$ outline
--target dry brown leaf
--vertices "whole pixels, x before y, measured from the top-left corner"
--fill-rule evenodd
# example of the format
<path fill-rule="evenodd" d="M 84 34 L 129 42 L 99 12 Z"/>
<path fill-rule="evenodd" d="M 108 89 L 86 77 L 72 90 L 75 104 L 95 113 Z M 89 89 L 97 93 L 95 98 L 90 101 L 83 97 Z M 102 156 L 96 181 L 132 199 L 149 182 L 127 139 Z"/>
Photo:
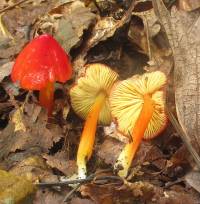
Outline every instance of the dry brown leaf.
<path fill-rule="evenodd" d="M 84 65 L 86 62 L 84 59 L 87 54 L 87 53 L 89 50 L 100 42 L 105 40 L 113 36 L 117 29 L 123 25 L 122 21 L 115 20 L 113 17 L 106 17 L 98 20 L 94 27 L 92 31 L 92 33 L 89 39 L 86 43 L 85 47 L 82 51 L 80 55 L 75 59 L 73 63 L 73 67 L 78 76 L 81 76 L 83 73 L 84 75 L 85 70 L 83 69 Z"/>
<path fill-rule="evenodd" d="M 13 40 L 6 43 L 5 39 L 4 42 L 3 40 L 3 46 L 1 46 L 0 47 L 0 57 L 3 58 L 8 58 L 13 56 L 19 53 L 20 51 L 31 37 L 30 34 L 32 30 L 32 25 L 35 21 L 36 19 L 45 14 L 52 9 L 54 5 L 54 1 L 45 1 L 38 5 L 28 4 L 30 3 L 24 3 L 19 6 L 17 6 L 12 9 L 10 9 L 3 13 L 2 18 L 2 22 L 9 34 L 14 38 Z M 2 44 L 0 41 L 0 45 Z"/>
<path fill-rule="evenodd" d="M 12 110 L 13 106 L 14 105 L 10 102 L 6 102 L 4 103 L 0 103 L 0 114 L 3 114 L 1 113 L 6 112 Z"/>
<path fill-rule="evenodd" d="M 52 189 L 40 189 L 37 191 L 33 201 L 33 204 L 59 204 L 63 203 L 63 200 L 66 195 L 69 191 L 63 188 L 63 189 L 57 191 Z"/>
<path fill-rule="evenodd" d="M 173 65 L 173 61 L 171 49 L 167 40 L 168 39 L 163 36 L 165 36 L 161 29 L 161 25 L 159 23 L 158 18 L 155 14 L 154 9 L 152 9 L 142 12 L 134 12 L 133 14 L 137 16 L 142 19 L 144 26 L 143 26 L 139 23 L 137 19 L 133 18 L 132 22 L 131 22 L 128 34 L 129 39 L 140 48 L 138 51 L 143 53 L 147 55 L 149 58 L 149 62 L 147 63 L 151 66 L 145 67 L 145 69 L 153 71 L 156 70 L 160 70 L 167 74 L 168 75 L 169 74 L 171 70 Z"/>
<path fill-rule="evenodd" d="M 7 157 L 3 160 L 1 162 L 2 167 L 3 165 L 3 169 L 8 170 L 9 170 L 14 167 L 14 166 L 27 158 L 32 156 L 41 155 L 41 150 L 37 147 L 33 147 L 35 148 L 31 148 L 25 151 L 18 152 L 12 153 L 10 153 L 8 157 Z"/>
<path fill-rule="evenodd" d="M 94 202 L 88 199 L 74 198 L 73 198 L 70 203 L 71 204 L 96 204 Z"/>
<path fill-rule="evenodd" d="M 186 192 L 183 187 L 179 186 L 173 186 L 170 190 L 166 190 L 160 187 L 155 186 L 148 182 L 144 181 L 138 181 L 133 183 L 125 181 L 123 185 L 118 186 L 115 184 L 98 185 L 94 184 L 89 184 L 83 185 L 80 189 L 81 194 L 85 197 L 85 196 L 89 196 L 94 202 L 98 204 L 103 203 L 136 203 L 134 202 L 143 203 L 149 203 L 151 204 L 156 203 L 160 203 L 164 204 L 168 203 L 175 204 L 182 204 L 183 200 L 193 204 L 198 203 L 199 195 L 193 191 Z"/>
<path fill-rule="evenodd" d="M 96 15 L 91 12 L 90 12 L 89 8 L 85 7 L 83 2 L 79 1 L 75 1 L 69 6 L 71 7 L 66 7 L 63 12 L 63 17 L 65 18 L 61 18 L 58 23 L 58 27 L 55 33 L 55 35 L 57 39 L 61 44 L 67 52 L 69 52 L 71 48 L 78 44 L 80 42 L 81 38 L 83 35 L 84 30 L 88 29 L 88 28 L 95 19 Z"/>
<path fill-rule="evenodd" d="M 143 184 L 138 184 L 132 185 L 135 187 L 131 187 L 127 185 L 117 185 L 113 183 L 109 183 L 105 185 L 88 184 L 81 186 L 80 191 L 83 197 L 87 196 L 97 204 L 106 204 L 125 203 L 134 203 L 140 200 L 139 196 L 143 199 L 145 193 L 149 195 L 149 191 L 152 192 L 152 188 L 150 184 L 146 183 L 142 185 Z M 139 191 L 140 191 L 140 193 L 144 193 L 140 196 Z M 136 197 L 134 193 L 138 195 Z M 144 202 L 140 202 L 138 203 L 142 203 Z"/>
<path fill-rule="evenodd" d="M 0 82 L 6 77 L 10 75 L 12 68 L 12 67 L 14 63 L 15 62 L 8 62 L 0 66 Z"/>
<path fill-rule="evenodd" d="M 160 0 L 153 1 L 156 12 L 164 27 L 168 38 L 173 51 L 175 65 L 174 69 L 174 73 L 176 109 L 179 122 L 187 136 L 185 140 L 190 142 L 196 149 L 199 153 L 200 147 L 200 142 L 199 138 L 200 132 L 200 103 L 199 98 L 200 93 L 199 88 L 200 84 L 199 80 L 200 60 L 200 42 L 199 38 L 200 26 L 200 18 L 199 9 L 192 12 L 187 12 L 180 10 L 173 6 L 170 14 L 163 4 L 164 3 Z M 200 159 L 194 156 L 197 162 Z"/>
<path fill-rule="evenodd" d="M 34 0 L 33 3 L 34 7 L 35 5 L 39 5 L 43 2 L 48 1 L 46 0 Z"/>
<path fill-rule="evenodd" d="M 143 20 L 144 24 L 147 23 L 149 35 L 150 39 L 151 38 L 155 36 L 160 32 L 161 28 L 161 27 L 158 23 L 158 19 L 156 15 L 155 14 L 153 9 L 149 9 L 149 10 L 141 12 L 133 12 L 133 14 L 137 16 Z"/>
<path fill-rule="evenodd" d="M 24 176 L 25 177 L 33 182 L 35 182 L 39 180 L 41 180 L 43 181 L 52 179 L 52 173 L 45 161 L 41 156 L 37 155 L 33 155 L 26 157 L 21 161 L 16 164 L 15 165 L 15 166 L 10 169 L 9 172 L 11 172 L 16 175 Z M 57 178 L 54 178 L 54 182 L 56 179 Z"/>
<path fill-rule="evenodd" d="M 159 148 L 154 145 L 153 145 L 148 142 L 143 142 L 140 147 L 133 162 L 134 166 L 143 164 L 144 162 L 148 162 L 155 166 L 159 169 L 161 170 L 165 168 L 166 164 L 166 160 L 163 155 Z M 114 165 L 114 164 L 120 153 L 124 145 L 124 144 L 115 139 L 111 138 L 106 138 L 102 145 L 99 146 L 97 154 L 106 164 L 109 164 Z M 114 155 L 113 153 L 114 151 Z"/>
<path fill-rule="evenodd" d="M 192 11 L 196 9 L 200 8 L 200 1 L 198 0 L 179 0 L 178 3 L 179 1 L 179 5 L 180 9 L 182 9 L 186 11 Z"/>
<path fill-rule="evenodd" d="M 170 161 L 173 165 L 173 168 L 175 168 L 175 167 L 183 165 L 188 164 L 188 165 L 192 163 L 190 160 L 191 160 L 191 158 L 187 149 L 185 146 L 186 145 L 182 145 L 172 156 L 170 160 Z"/>
<path fill-rule="evenodd" d="M 155 145 L 152 144 L 147 141 L 143 141 L 139 150 L 133 163 L 135 165 L 140 165 L 146 162 L 148 162 L 155 166 L 158 170 L 162 170 L 166 167 L 166 163 L 167 161 L 164 156 L 160 149 Z"/>
<path fill-rule="evenodd" d="M 151 203 L 153 203 L 158 202 L 156 203 L 163 204 L 169 204 L 167 203 L 174 204 L 185 204 L 183 203 L 195 204 L 199 203 L 199 199 L 200 199 L 199 195 L 198 195 L 194 192 L 186 192 L 181 188 L 174 186 L 175 187 L 171 190 L 164 191 L 162 195 L 159 195 L 157 198 L 156 195 L 153 199 L 154 202 Z"/>
<path fill-rule="evenodd" d="M 140 203 L 145 203 L 152 204 L 156 203 L 163 204 L 169 204 L 167 203 L 174 204 L 181 204 L 186 203 L 197 204 L 199 200 L 200 196 L 196 193 L 193 191 L 186 192 L 183 187 L 179 186 L 173 186 L 170 190 L 166 190 L 160 187 L 158 187 L 147 182 L 144 182 L 141 181 L 132 183 L 128 182 L 125 182 L 125 185 L 120 188 L 125 189 L 127 188 L 131 190 L 133 195 L 131 195 L 140 199 Z"/>
<path fill-rule="evenodd" d="M 23 120 L 23 105 L 22 107 L 16 110 L 13 115 L 11 119 L 11 120 L 15 125 L 15 130 L 14 130 L 15 132 L 19 131 L 23 131 L 26 132 L 26 128 Z"/>
<path fill-rule="evenodd" d="M 83 196 L 89 196 L 95 203 L 100 204 L 114 204 L 113 200 L 114 200 L 113 196 L 114 190 L 114 186 L 110 185 L 106 186 L 101 186 L 90 184 L 86 184 L 88 185 L 81 186 L 81 187 L 80 191 Z"/>
<path fill-rule="evenodd" d="M 54 36 L 59 42 L 66 51 L 69 52 L 72 47 L 77 46 L 80 42 L 83 35 L 84 30 L 88 29 L 89 26 L 95 21 L 96 15 L 91 12 L 89 8 L 85 7 L 84 3 L 80 1 L 69 1 L 73 3 L 69 3 L 65 4 L 64 1 L 62 4 L 58 3 L 56 8 L 55 8 L 49 13 L 39 20 L 37 27 L 38 27 L 40 32 L 48 32 L 53 33 Z"/>
<path fill-rule="evenodd" d="M 93 28 L 91 33 L 90 37 L 85 44 L 84 48 L 81 52 L 76 58 L 73 63 L 73 67 L 77 75 L 78 76 L 82 75 L 85 71 L 83 67 L 86 62 L 85 58 L 89 50 L 99 43 L 99 42 L 104 41 L 113 36 L 117 29 L 118 29 L 124 25 L 129 19 L 131 16 L 132 11 L 134 7 L 134 3 L 133 1 L 130 7 L 124 15 L 121 20 L 116 20 L 112 17 L 107 17 L 99 18 L 97 22 Z"/>
<path fill-rule="evenodd" d="M 93 47 L 98 43 L 101 41 L 103 41 L 112 36 L 115 32 L 118 27 L 119 29 L 120 24 L 118 23 L 121 22 L 116 20 L 112 17 L 104 17 L 106 18 L 99 19 L 99 20 L 96 24 L 92 33 L 92 35 L 89 41 L 88 42 L 88 47 Z"/>
<path fill-rule="evenodd" d="M 59 152 L 61 153 L 57 153 L 53 156 L 48 155 L 46 154 L 42 157 L 46 159 L 46 163 L 51 167 L 55 169 L 57 169 L 62 172 L 65 176 L 69 176 L 69 177 L 76 173 L 77 171 L 76 161 L 74 160 L 67 160 L 67 153 L 65 152 Z"/>
<path fill-rule="evenodd" d="M 113 138 L 106 138 L 103 143 L 103 144 L 98 147 L 98 151 L 97 154 L 99 158 L 103 160 L 106 164 L 109 164 L 114 165 L 114 164 L 118 157 L 123 147 L 123 143 L 122 143 L 117 140 Z M 114 155 L 113 153 L 114 151 Z"/>
<path fill-rule="evenodd" d="M 141 197 L 146 196 L 143 194 L 148 194 L 146 193 L 150 192 L 154 191 L 154 186 L 151 184 L 147 182 L 144 182 L 140 181 L 132 183 L 130 182 L 125 181 L 124 185 L 119 189 L 129 189 L 131 190 L 134 197 Z"/>
<path fill-rule="evenodd" d="M 38 110 L 37 105 L 33 104 L 26 104 L 25 106 L 25 110 L 26 114 L 22 114 L 23 120 L 26 124 L 26 132 L 20 130 L 18 131 L 14 131 L 15 128 L 12 122 L 10 121 L 8 125 L 2 132 L 0 135 L 0 158 L 1 158 L 11 152 L 15 152 L 17 149 L 20 150 L 26 150 L 32 147 L 40 147 L 43 153 L 44 152 L 49 152 L 49 149 L 64 136 L 63 133 L 62 129 L 59 125 L 53 124 L 49 125 L 48 129 L 47 126 L 47 114 L 43 111 L 38 114 Z M 37 114 L 37 118 L 36 120 L 36 116 Z"/>
<path fill-rule="evenodd" d="M 76 0 L 58 0 L 56 3 L 55 8 L 57 8 L 64 5 L 65 4 L 71 3 L 75 1 L 78 1 Z"/>
<path fill-rule="evenodd" d="M 8 5 L 12 2 L 5 0 L 1 0 L 0 3 L 0 9 L 2 9 L 8 6 L 10 6 Z"/>
<path fill-rule="evenodd" d="M 185 180 L 187 184 L 188 184 L 192 187 L 197 191 L 200 193 L 200 172 L 196 171 L 191 171 L 187 173 L 184 177 Z"/>

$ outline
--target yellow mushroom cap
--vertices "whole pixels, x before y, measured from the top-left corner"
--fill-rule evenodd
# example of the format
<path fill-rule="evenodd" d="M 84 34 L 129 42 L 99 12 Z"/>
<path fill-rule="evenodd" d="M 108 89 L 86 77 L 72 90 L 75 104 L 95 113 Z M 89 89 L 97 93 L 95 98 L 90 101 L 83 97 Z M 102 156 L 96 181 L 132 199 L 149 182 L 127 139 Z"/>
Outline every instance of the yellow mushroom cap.
<path fill-rule="evenodd" d="M 118 74 L 107 66 L 103 64 L 97 63 L 93 64 L 87 65 L 85 74 L 84 76 L 79 78 L 76 85 L 71 88 L 70 93 L 71 100 L 71 104 L 74 110 L 81 118 L 86 119 L 86 118 L 92 107 L 98 94 L 102 92 L 109 96 L 111 88 L 116 81 L 118 77 Z M 111 120 L 110 106 L 109 105 L 108 97 L 106 97 L 106 100 L 100 112 L 98 122 L 104 125 L 110 124 Z"/>
<path fill-rule="evenodd" d="M 144 101 L 143 98 L 144 95 L 147 94 L 151 97 L 154 102 L 154 111 L 152 117 L 144 134 L 143 139 L 150 139 L 156 136 L 163 130 L 166 125 L 167 121 L 165 110 L 165 97 L 164 93 L 162 89 L 166 83 L 166 78 L 165 74 L 159 71 L 154 71 L 156 72 L 146 73 L 142 75 L 136 75 L 126 80 L 122 81 L 115 85 L 110 95 L 110 102 L 111 112 L 112 116 L 116 119 L 118 126 L 119 131 L 126 135 L 132 134 L 133 129 L 142 109 Z"/>

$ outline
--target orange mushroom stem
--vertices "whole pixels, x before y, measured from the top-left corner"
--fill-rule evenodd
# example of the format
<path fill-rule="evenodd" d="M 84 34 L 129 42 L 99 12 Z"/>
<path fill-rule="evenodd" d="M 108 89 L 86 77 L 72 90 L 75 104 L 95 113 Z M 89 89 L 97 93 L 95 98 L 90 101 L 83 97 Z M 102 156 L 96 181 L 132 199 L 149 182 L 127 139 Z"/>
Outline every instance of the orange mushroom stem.
<path fill-rule="evenodd" d="M 97 122 L 103 125 L 109 125 L 111 121 L 111 116 L 108 96 L 113 85 L 116 81 L 119 75 L 107 66 L 99 63 L 92 64 L 87 65 L 85 75 L 79 78 L 76 85 L 72 87 L 70 91 L 71 103 L 74 110 L 79 116 L 86 120 L 85 122 L 83 131 L 81 137 L 77 155 L 78 177 L 81 178 L 85 178 L 87 172 L 86 163 L 91 157 L 95 140 L 95 135 L 97 126 Z"/>
<path fill-rule="evenodd" d="M 123 165 L 123 169 L 118 172 L 119 175 L 123 177 L 126 177 L 128 170 L 131 164 L 137 150 L 142 140 L 146 129 L 152 117 L 154 109 L 154 102 L 148 94 L 146 95 L 144 95 L 144 103 L 140 114 L 136 122 L 132 132 L 132 139 L 133 141 L 125 145 L 125 146 L 118 159 L 119 162 L 116 164 L 120 166 L 120 162 L 122 167 Z"/>
<path fill-rule="evenodd" d="M 115 86 L 111 92 L 110 99 L 111 112 L 116 121 L 118 126 L 118 130 L 125 135 L 128 135 L 130 131 L 132 134 L 132 142 L 126 145 L 122 151 L 115 165 L 115 169 L 119 170 L 118 174 L 122 177 L 126 177 L 130 166 L 138 148 L 143 138 L 146 139 L 151 139 L 159 134 L 165 127 L 167 123 L 167 118 L 165 112 L 165 100 L 164 93 L 163 89 L 166 83 L 166 78 L 165 74 L 159 71 L 155 71 L 157 72 L 146 73 L 142 75 L 136 75 L 126 80 L 120 82 Z"/>
<path fill-rule="evenodd" d="M 106 94 L 102 92 L 100 92 L 98 96 L 97 96 L 93 106 L 92 107 L 90 112 L 89 113 L 85 122 L 84 128 L 82 133 L 78 150 L 77 157 L 78 173 L 79 177 L 83 178 L 86 174 L 86 161 L 90 159 L 91 157 L 95 139 L 95 135 L 97 126 L 97 122 L 99 117 L 99 114 L 103 105 L 105 102 L 106 98 Z"/>
<path fill-rule="evenodd" d="M 49 83 L 48 81 L 47 86 L 40 90 L 39 95 L 39 102 L 41 106 L 47 109 L 48 115 L 49 116 L 51 116 L 53 110 L 54 102 L 54 83 L 50 82 Z"/>

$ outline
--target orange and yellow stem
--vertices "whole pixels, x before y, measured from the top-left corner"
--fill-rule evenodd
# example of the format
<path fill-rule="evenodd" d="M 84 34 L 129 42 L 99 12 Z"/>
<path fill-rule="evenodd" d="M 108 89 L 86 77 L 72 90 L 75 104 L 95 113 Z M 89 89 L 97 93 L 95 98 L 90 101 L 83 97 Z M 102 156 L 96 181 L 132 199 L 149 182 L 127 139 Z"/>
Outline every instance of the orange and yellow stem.
<path fill-rule="evenodd" d="M 119 170 L 118 174 L 122 177 L 126 177 L 130 166 L 138 148 L 141 142 L 146 129 L 152 117 L 154 109 L 154 103 L 150 96 L 149 95 L 145 95 L 144 98 L 144 103 L 140 114 L 136 122 L 132 132 L 132 137 L 133 141 L 125 145 L 124 149 L 122 151 L 119 156 L 117 161 L 115 165 L 115 168 L 121 167 L 119 168 L 123 170 Z"/>
<path fill-rule="evenodd" d="M 50 82 L 48 82 L 47 86 L 44 88 L 40 90 L 39 97 L 39 102 L 42 107 L 46 108 L 48 112 L 48 116 L 51 116 L 53 110 L 54 102 L 54 83 Z"/>
<path fill-rule="evenodd" d="M 78 149 L 77 158 L 78 174 L 79 178 L 85 178 L 86 176 L 87 171 L 86 164 L 87 160 L 89 160 L 92 154 L 95 138 L 96 129 L 97 127 L 97 123 L 101 109 L 106 99 L 106 97 L 105 93 L 101 92 L 102 93 L 99 93 L 89 113 L 85 122 L 84 128 L 81 136 L 80 143 Z"/>

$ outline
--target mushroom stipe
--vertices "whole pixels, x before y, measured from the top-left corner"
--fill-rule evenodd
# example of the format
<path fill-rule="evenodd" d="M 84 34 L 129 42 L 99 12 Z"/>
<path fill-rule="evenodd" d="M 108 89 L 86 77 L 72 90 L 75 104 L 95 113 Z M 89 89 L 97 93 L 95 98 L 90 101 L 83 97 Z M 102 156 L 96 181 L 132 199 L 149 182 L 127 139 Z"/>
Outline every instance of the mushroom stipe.
<path fill-rule="evenodd" d="M 102 64 L 97 63 L 95 64 L 89 64 L 86 68 L 85 76 L 79 78 L 77 83 L 70 91 L 71 103 L 73 108 L 77 114 L 81 117 L 86 120 L 85 122 L 78 149 L 77 158 L 78 174 L 79 178 L 85 178 L 87 172 L 86 163 L 91 157 L 95 139 L 95 135 L 97 126 L 97 123 L 106 124 L 110 124 L 111 120 L 111 116 L 108 98 L 111 89 L 113 85 L 116 81 L 119 75 L 116 73 L 107 66 Z"/>
<path fill-rule="evenodd" d="M 126 177 L 130 166 L 137 150 L 143 138 L 150 139 L 158 135 L 165 127 L 167 123 L 167 118 L 165 112 L 165 105 L 164 92 L 163 88 L 166 83 L 166 77 L 163 72 L 155 71 L 157 72 L 147 73 L 141 76 L 137 75 L 131 78 L 118 83 L 111 92 L 110 99 L 111 112 L 116 121 L 118 125 L 118 130 L 127 136 L 130 131 L 132 134 L 132 141 L 126 145 L 120 154 L 117 161 L 115 165 L 115 169 L 119 169 L 118 167 L 123 168 L 117 173 L 122 177 Z"/>

